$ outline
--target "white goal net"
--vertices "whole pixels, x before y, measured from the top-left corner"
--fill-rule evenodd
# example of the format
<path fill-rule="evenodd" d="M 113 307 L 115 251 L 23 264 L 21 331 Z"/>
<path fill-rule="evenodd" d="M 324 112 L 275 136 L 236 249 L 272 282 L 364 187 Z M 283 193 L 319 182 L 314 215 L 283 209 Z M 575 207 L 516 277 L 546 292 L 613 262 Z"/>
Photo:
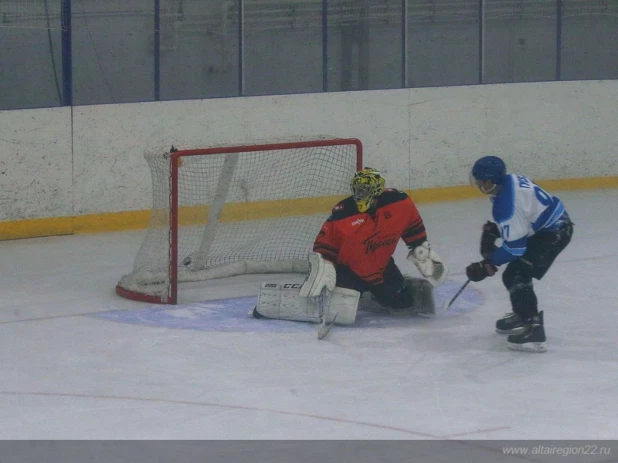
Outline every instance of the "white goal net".
<path fill-rule="evenodd" d="M 350 182 L 354 172 L 362 167 L 362 144 L 356 139 L 323 138 L 325 139 L 268 142 L 250 145 L 220 146 L 202 149 L 170 149 L 148 152 L 145 156 L 152 172 L 153 206 L 150 227 L 136 256 L 132 273 L 122 277 L 115 289 L 119 295 L 135 300 L 173 304 L 177 302 L 177 283 L 219 278 L 248 273 L 285 273 L 304 272 L 308 270 L 307 257 L 322 224 L 337 201 L 350 194 Z"/>

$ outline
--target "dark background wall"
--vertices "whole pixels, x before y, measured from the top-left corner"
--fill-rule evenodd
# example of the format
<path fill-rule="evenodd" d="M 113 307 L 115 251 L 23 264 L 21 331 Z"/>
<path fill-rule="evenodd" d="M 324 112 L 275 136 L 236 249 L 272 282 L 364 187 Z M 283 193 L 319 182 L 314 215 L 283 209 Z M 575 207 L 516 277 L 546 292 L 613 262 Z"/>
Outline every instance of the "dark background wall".
<path fill-rule="evenodd" d="M 49 107 L 72 103 L 78 105 L 277 94 L 559 80 L 618 79 L 618 0 L 263 0 L 3 0 L 0 5 L 0 109 Z"/>

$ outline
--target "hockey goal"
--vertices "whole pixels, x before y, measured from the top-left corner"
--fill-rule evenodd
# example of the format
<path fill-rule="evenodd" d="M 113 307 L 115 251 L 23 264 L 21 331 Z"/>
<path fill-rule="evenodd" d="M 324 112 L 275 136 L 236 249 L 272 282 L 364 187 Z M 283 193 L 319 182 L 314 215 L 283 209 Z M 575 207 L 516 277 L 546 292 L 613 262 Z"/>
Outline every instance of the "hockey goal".
<path fill-rule="evenodd" d="M 153 204 L 150 226 L 135 259 L 132 273 L 122 277 L 116 287 L 117 294 L 127 298 L 147 302 L 175 304 L 177 300 L 177 286 L 179 282 L 200 281 L 249 273 L 292 273 L 308 271 L 307 256 L 323 222 L 336 202 L 350 194 L 350 182 L 354 172 L 362 167 L 362 143 L 356 139 L 323 138 L 308 140 L 291 140 L 232 146 L 228 145 L 199 149 L 170 149 L 147 152 L 145 156 L 152 174 Z"/>

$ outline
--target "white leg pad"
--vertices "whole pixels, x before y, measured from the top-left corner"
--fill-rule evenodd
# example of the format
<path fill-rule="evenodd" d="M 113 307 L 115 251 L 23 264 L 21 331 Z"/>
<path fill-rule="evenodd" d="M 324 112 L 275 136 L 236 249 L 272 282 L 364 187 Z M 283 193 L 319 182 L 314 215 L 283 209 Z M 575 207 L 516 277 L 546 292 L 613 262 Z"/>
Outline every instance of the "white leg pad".
<path fill-rule="evenodd" d="M 313 322 L 318 323 L 318 306 L 313 298 L 302 298 L 298 296 L 299 291 L 302 284 L 294 283 L 262 283 L 256 308 L 257 312 L 266 318 L 288 320 Z"/>
<path fill-rule="evenodd" d="M 319 304 L 324 303 L 325 322 L 330 323 L 337 314 L 336 324 L 354 324 L 360 293 L 352 290 L 335 287 L 332 292 L 326 294 L 322 302 L 319 297 L 312 298 L 299 297 L 298 293 L 302 285 L 297 283 L 262 283 L 256 308 L 257 312 L 264 317 L 274 319 L 319 323 Z"/>
<path fill-rule="evenodd" d="M 345 288 L 335 287 L 327 299 L 327 306 L 324 313 L 327 314 L 332 318 L 336 313 L 337 315 L 336 324 L 353 324 L 355 321 L 359 303 L 360 293 L 357 291 Z M 327 322 L 329 317 L 325 317 Z"/>
<path fill-rule="evenodd" d="M 329 261 L 324 259 L 320 253 L 312 252 L 308 254 L 308 258 L 310 271 L 301 288 L 299 294 L 300 297 L 317 297 L 321 295 L 323 289 L 330 291 L 332 291 L 336 284 L 336 270 L 333 264 Z"/>

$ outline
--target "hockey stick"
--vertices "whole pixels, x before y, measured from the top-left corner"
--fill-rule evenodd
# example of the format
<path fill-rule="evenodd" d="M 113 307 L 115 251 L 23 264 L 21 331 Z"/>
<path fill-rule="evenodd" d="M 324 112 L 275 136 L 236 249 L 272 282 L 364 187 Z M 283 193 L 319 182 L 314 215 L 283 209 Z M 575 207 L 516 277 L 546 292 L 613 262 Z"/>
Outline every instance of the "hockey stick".
<path fill-rule="evenodd" d="M 318 339 L 323 339 L 327 336 L 335 322 L 338 314 L 335 314 L 335 316 L 331 322 L 327 324 L 326 324 L 324 319 L 320 322 L 320 326 L 318 332 Z"/>
<path fill-rule="evenodd" d="M 446 300 L 443 307 L 443 310 L 448 310 L 454 302 L 456 300 L 466 287 L 471 281 L 469 278 L 457 292 L 454 296 L 447 304 Z"/>
<path fill-rule="evenodd" d="M 319 340 L 323 339 L 327 336 L 335 322 L 337 318 L 338 314 L 337 312 L 333 319 L 330 323 L 326 323 L 325 315 L 324 310 L 325 301 L 327 296 L 327 290 L 324 288 L 321 293 L 316 299 L 319 306 L 319 319 L 318 338 Z"/>

